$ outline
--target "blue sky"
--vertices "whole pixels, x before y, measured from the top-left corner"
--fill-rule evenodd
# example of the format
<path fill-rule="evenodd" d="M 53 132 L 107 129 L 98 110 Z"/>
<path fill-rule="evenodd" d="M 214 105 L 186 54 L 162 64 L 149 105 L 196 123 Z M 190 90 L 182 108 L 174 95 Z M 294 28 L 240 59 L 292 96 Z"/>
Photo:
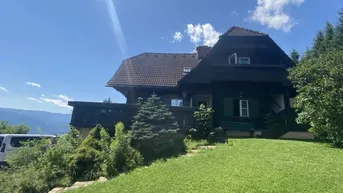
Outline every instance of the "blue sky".
<path fill-rule="evenodd" d="M 306 47 L 311 45 L 313 37 L 318 29 L 324 27 L 326 21 L 336 22 L 338 12 L 343 6 L 343 2 L 339 0 L 322 1 L 318 0 L 212 0 L 172 0 L 116 0 L 112 2 L 108 0 L 15 0 L 1 0 L 0 5 L 0 107 L 40 110 L 64 113 L 71 113 L 71 108 L 66 105 L 68 100 L 91 101 L 100 101 L 110 96 L 114 102 L 125 102 L 125 98 L 113 89 L 104 86 L 115 72 L 123 59 L 144 52 L 192 52 L 198 44 L 213 45 L 216 41 L 219 34 L 224 32 L 233 25 L 244 27 L 268 33 L 283 50 L 288 53 L 294 48 L 302 52 Z"/>

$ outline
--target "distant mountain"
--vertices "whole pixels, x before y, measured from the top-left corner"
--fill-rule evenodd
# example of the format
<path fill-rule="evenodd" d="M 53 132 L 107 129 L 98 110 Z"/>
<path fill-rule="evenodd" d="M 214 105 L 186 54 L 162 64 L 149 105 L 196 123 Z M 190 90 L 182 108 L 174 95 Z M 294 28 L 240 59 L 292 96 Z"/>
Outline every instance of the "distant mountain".
<path fill-rule="evenodd" d="M 43 111 L 25 110 L 18 109 L 0 108 L 0 121 L 3 120 L 8 121 L 10 125 L 24 124 L 30 127 L 29 133 L 33 133 L 54 134 L 62 134 L 67 132 L 69 128 L 69 123 L 71 118 L 71 114 L 64 114 L 47 112 Z"/>

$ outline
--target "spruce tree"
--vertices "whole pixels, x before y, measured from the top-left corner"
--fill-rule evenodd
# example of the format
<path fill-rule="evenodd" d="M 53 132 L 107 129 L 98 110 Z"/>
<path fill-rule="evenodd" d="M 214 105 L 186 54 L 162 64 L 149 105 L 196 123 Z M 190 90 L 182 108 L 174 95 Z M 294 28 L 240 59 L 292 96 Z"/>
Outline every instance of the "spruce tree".
<path fill-rule="evenodd" d="M 338 22 L 335 28 L 335 34 L 334 43 L 337 49 L 338 48 L 342 50 L 343 50 L 343 7 L 342 9 L 338 14 Z"/>
<path fill-rule="evenodd" d="M 157 95 L 153 94 L 152 96 L 147 99 L 144 103 L 139 103 L 138 106 L 137 113 L 134 117 L 132 127 L 131 125 L 133 140 L 132 138 L 132 143 L 134 147 L 138 149 L 143 155 L 145 162 L 150 162 L 156 159 L 166 157 L 173 156 L 184 151 L 184 147 L 183 140 L 178 132 L 179 127 L 172 114 L 166 106 Z"/>
<path fill-rule="evenodd" d="M 317 33 L 316 37 L 315 37 L 312 49 L 312 52 L 314 57 L 318 57 L 325 52 L 324 39 L 324 32 L 321 30 L 320 29 Z"/>
<path fill-rule="evenodd" d="M 299 52 L 297 50 L 293 49 L 291 52 L 291 56 L 290 56 L 294 63 L 297 64 L 299 62 L 300 56 Z"/>
<path fill-rule="evenodd" d="M 333 48 L 333 42 L 335 37 L 334 26 L 329 22 L 326 23 L 325 31 L 324 44 L 324 48 L 326 51 L 334 49 Z"/>

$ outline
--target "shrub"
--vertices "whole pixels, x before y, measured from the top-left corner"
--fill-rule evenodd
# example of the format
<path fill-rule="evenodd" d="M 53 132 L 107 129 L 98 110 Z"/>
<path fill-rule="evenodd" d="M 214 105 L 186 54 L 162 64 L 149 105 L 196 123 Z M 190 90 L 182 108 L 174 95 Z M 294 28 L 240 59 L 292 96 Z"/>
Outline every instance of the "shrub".
<path fill-rule="evenodd" d="M 227 142 L 227 137 L 224 130 L 220 127 L 215 128 L 213 131 L 212 130 L 209 134 L 207 138 L 208 142 L 211 144 L 216 143 L 216 142 L 223 143 Z"/>
<path fill-rule="evenodd" d="M 76 150 L 75 154 L 73 154 L 71 159 L 70 166 L 74 169 L 75 175 L 75 180 L 90 180 L 95 179 L 105 174 L 103 168 L 103 164 L 109 151 L 110 138 L 108 134 L 102 126 L 98 125 L 91 130 L 89 134 L 80 145 Z"/>
<path fill-rule="evenodd" d="M 156 159 L 173 156 L 177 155 L 185 151 L 185 148 L 182 135 L 179 132 L 179 127 L 172 114 L 159 98 L 154 94 L 144 102 L 139 100 L 137 112 L 133 119 L 133 123 L 131 127 L 133 137 L 132 142 L 133 146 L 141 152 L 143 156 L 146 163 L 148 163 Z"/>
<path fill-rule="evenodd" d="M 78 141 L 80 141 L 79 134 L 76 129 L 72 128 L 68 134 L 63 136 L 58 139 L 57 143 L 50 147 L 50 141 L 46 139 L 33 141 L 27 143 L 23 146 L 19 148 L 8 157 L 8 161 L 10 168 L 0 171 L 1 192 L 6 193 L 14 192 L 21 193 L 39 193 L 47 192 L 54 187 L 59 186 L 68 186 L 72 184 L 73 180 L 73 173 L 72 169 L 69 165 L 70 157 L 74 151 Z"/>
<path fill-rule="evenodd" d="M 112 141 L 110 146 L 110 150 L 106 165 L 106 169 L 108 177 L 109 176 L 114 176 L 120 174 L 118 173 L 122 173 L 130 171 L 138 166 L 142 164 L 143 158 L 139 152 L 133 148 L 131 146 L 131 134 L 129 133 L 125 133 L 124 129 L 124 125 L 121 121 L 115 125 L 115 137 Z"/>
<path fill-rule="evenodd" d="M 213 128 L 213 115 L 214 111 L 210 108 L 206 108 L 205 105 L 201 104 L 199 108 L 199 110 L 194 112 L 194 117 L 196 122 L 195 127 L 190 130 L 190 135 L 195 139 L 207 139 L 210 133 L 212 132 Z"/>

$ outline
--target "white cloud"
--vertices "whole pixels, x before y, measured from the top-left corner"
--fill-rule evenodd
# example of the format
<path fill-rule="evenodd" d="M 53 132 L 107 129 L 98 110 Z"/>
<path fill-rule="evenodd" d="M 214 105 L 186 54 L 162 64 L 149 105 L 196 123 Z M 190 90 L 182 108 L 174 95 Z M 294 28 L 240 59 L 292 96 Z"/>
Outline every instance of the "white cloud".
<path fill-rule="evenodd" d="M 72 98 L 65 95 L 60 95 L 62 94 L 56 96 L 55 94 L 54 96 L 62 99 L 66 101 L 72 101 L 73 99 Z"/>
<path fill-rule="evenodd" d="M 36 98 L 31 97 L 27 97 L 28 100 L 34 101 L 39 103 L 43 103 L 43 102 Z"/>
<path fill-rule="evenodd" d="M 41 85 L 40 84 L 28 81 L 27 80 L 26 84 L 32 86 L 36 87 L 41 88 Z"/>
<path fill-rule="evenodd" d="M 173 40 L 172 43 L 176 42 L 180 42 L 183 38 L 183 37 L 182 33 L 177 31 L 178 32 L 175 32 L 173 36 Z"/>
<path fill-rule="evenodd" d="M 275 29 L 277 30 L 281 30 L 285 32 L 289 32 L 292 28 L 293 26 L 297 24 L 295 20 L 288 14 L 284 12 L 285 7 L 290 6 L 288 5 L 294 4 L 298 6 L 299 6 L 306 0 L 257 0 L 257 5 L 255 9 L 255 10 L 249 12 L 250 14 L 250 20 L 260 23 L 261 25 L 265 25 L 269 28 Z"/>
<path fill-rule="evenodd" d="M 52 99 L 41 97 L 40 100 L 50 103 L 52 103 L 60 107 L 65 108 L 72 109 L 72 107 L 68 105 L 68 102 L 60 100 L 61 99 Z"/>
<path fill-rule="evenodd" d="M 5 92 L 9 92 L 5 87 L 1 87 L 0 85 L 0 90 Z"/>
<path fill-rule="evenodd" d="M 45 97 L 45 94 L 41 94 L 41 97 Z"/>
<path fill-rule="evenodd" d="M 185 31 L 188 35 L 190 37 L 190 41 L 196 45 L 201 44 L 208 46 L 212 46 L 218 41 L 220 34 L 220 33 L 216 31 L 210 23 L 205 23 L 207 24 L 195 24 L 197 25 L 189 24 L 187 26 L 187 30 Z"/>
<path fill-rule="evenodd" d="M 239 15 L 237 11 L 235 10 L 231 12 L 232 15 L 237 16 Z"/>

